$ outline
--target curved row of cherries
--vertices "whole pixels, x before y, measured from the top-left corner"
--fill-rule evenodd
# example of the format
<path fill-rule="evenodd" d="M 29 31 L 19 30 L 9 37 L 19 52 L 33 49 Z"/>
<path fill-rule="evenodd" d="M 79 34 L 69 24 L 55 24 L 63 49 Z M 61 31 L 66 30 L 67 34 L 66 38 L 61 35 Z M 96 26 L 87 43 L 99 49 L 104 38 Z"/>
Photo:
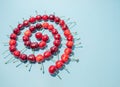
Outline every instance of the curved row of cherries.
<path fill-rule="evenodd" d="M 50 74 L 55 74 L 55 72 L 64 66 L 64 64 L 68 62 L 70 54 L 71 54 L 73 45 L 74 45 L 73 36 L 70 31 L 68 27 L 65 23 L 64 20 L 63 20 L 58 17 L 54 15 L 46 15 L 40 16 L 42 15 L 38 15 L 35 17 L 30 17 L 29 20 L 24 20 L 23 23 L 19 24 L 18 24 L 17 28 L 14 29 L 12 34 L 10 36 L 9 46 L 9 50 L 15 57 L 19 59 L 23 62 L 26 62 L 27 60 L 31 63 L 33 63 L 38 62 L 38 63 L 42 62 L 46 59 L 50 58 L 53 54 L 57 52 L 59 47 L 61 43 L 61 36 L 58 32 L 57 29 L 55 29 L 53 25 L 48 23 L 47 21 L 50 20 L 48 21 L 55 22 L 57 24 L 59 24 L 62 29 L 67 40 L 66 46 L 67 46 L 64 51 L 64 52 L 61 57 L 61 59 L 57 60 L 55 64 L 56 65 L 51 65 L 48 70 Z M 19 51 L 19 49 L 18 51 L 16 47 L 17 41 L 17 36 L 20 35 L 21 31 L 22 30 L 26 27 L 29 27 L 29 29 L 24 32 L 24 36 L 22 38 L 25 46 L 26 46 L 33 49 L 39 48 L 43 48 L 45 47 L 47 42 L 49 39 L 48 35 L 42 35 L 42 33 L 41 32 L 37 32 L 35 35 L 35 36 L 38 40 L 42 40 L 38 43 L 39 42 L 31 42 L 29 38 L 31 36 L 32 32 L 34 32 L 36 30 L 44 29 L 48 29 L 53 35 L 55 40 L 54 40 L 53 44 L 55 45 L 53 46 L 48 50 L 43 53 L 43 56 L 42 54 L 38 54 L 36 57 L 34 54 L 31 54 L 27 56 L 27 54 L 24 54 Z M 35 25 L 29 25 L 37 22 L 39 22 L 40 21 L 44 21 L 44 23 L 42 24 L 38 23 L 34 26 Z"/>

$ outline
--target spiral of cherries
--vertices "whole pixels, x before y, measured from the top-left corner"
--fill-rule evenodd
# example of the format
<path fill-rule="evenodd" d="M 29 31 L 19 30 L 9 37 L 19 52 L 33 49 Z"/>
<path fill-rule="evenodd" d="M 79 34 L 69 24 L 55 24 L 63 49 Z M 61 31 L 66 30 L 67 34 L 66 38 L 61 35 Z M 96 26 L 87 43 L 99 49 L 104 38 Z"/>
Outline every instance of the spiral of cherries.
<path fill-rule="evenodd" d="M 60 59 L 56 61 L 54 65 L 49 66 L 49 68 L 48 70 L 50 74 L 54 74 L 66 64 L 69 60 L 70 54 L 72 53 L 72 49 L 74 44 L 74 39 L 72 34 L 69 28 L 65 22 L 65 21 L 59 18 L 59 17 L 52 14 L 50 15 L 46 15 L 46 14 L 44 15 L 36 15 L 34 18 L 33 16 L 28 19 L 29 20 L 24 20 L 23 23 L 18 24 L 17 26 L 10 35 L 9 46 L 9 50 L 14 57 L 18 58 L 21 62 L 25 62 L 29 61 L 31 63 L 40 63 L 48 59 L 57 52 L 61 43 L 62 36 L 59 34 L 57 29 L 55 29 L 53 25 L 48 23 L 48 21 L 53 22 L 61 27 L 61 28 L 64 33 L 64 35 L 67 41 L 66 44 L 66 49 L 65 47 L 64 52 L 61 56 Z M 25 31 L 23 36 L 22 39 L 26 48 L 30 48 L 34 50 L 35 49 L 42 49 L 46 47 L 46 44 L 49 40 L 50 39 L 48 35 L 46 34 L 43 35 L 41 32 L 36 32 L 35 34 L 35 38 L 38 40 L 40 40 L 40 42 L 32 42 L 30 39 L 31 35 L 37 30 L 41 30 L 44 29 L 49 31 L 54 37 L 53 45 L 50 49 L 46 51 L 42 54 L 35 55 L 33 54 L 28 55 L 23 53 L 19 50 L 18 50 L 16 46 L 17 46 L 17 39 L 20 34 L 21 34 L 21 30 L 26 29 L 24 28 L 28 27 L 28 30 Z M 32 25 L 30 24 L 35 24 L 36 22 L 36 25 Z M 43 21 L 43 23 L 39 23 L 42 21 Z"/>

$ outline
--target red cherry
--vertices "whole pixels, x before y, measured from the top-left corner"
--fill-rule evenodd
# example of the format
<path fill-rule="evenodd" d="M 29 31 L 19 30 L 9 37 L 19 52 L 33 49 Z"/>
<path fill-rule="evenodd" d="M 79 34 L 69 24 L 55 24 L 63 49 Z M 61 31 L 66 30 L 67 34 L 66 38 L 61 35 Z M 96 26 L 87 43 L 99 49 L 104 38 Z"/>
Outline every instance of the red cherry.
<path fill-rule="evenodd" d="M 44 34 L 46 35 L 42 35 L 42 40 L 46 42 L 50 39 L 49 38 L 48 35 Z"/>
<path fill-rule="evenodd" d="M 56 70 L 57 70 L 56 67 L 57 66 L 51 65 L 48 70 L 50 74 L 55 74 Z"/>
<path fill-rule="evenodd" d="M 39 41 L 42 37 L 42 33 L 41 32 L 37 32 L 35 35 L 35 36 Z"/>
<path fill-rule="evenodd" d="M 35 26 L 30 26 L 29 29 L 31 32 L 35 31 L 36 27 L 35 29 Z"/>
<path fill-rule="evenodd" d="M 68 48 L 72 48 L 74 44 L 73 41 L 68 41 L 66 44 L 66 45 Z"/>
<path fill-rule="evenodd" d="M 55 17 L 54 21 L 56 21 L 54 22 L 58 24 L 60 22 L 60 18 L 59 17 Z"/>
<path fill-rule="evenodd" d="M 36 25 L 36 29 L 42 29 L 42 24 L 38 23 Z"/>
<path fill-rule="evenodd" d="M 56 67 L 57 69 L 61 69 L 63 67 L 64 63 L 60 60 L 56 61 Z"/>
<path fill-rule="evenodd" d="M 63 63 L 67 63 L 69 59 L 69 55 L 65 54 L 64 54 L 61 56 L 61 60 Z"/>
<path fill-rule="evenodd" d="M 22 62 L 26 62 L 27 60 L 27 55 L 25 54 L 20 54 L 20 56 L 19 57 Z"/>
<path fill-rule="evenodd" d="M 30 62 L 35 62 L 36 60 L 36 58 L 34 54 L 30 54 L 27 58 Z"/>
<path fill-rule="evenodd" d="M 73 41 L 73 36 L 72 35 L 68 35 L 67 38 L 68 41 Z"/>
<path fill-rule="evenodd" d="M 24 35 L 30 37 L 31 35 L 31 31 L 30 30 L 26 30 L 24 33 Z"/>
<path fill-rule="evenodd" d="M 49 15 L 43 15 L 42 18 L 44 21 L 47 21 L 49 17 L 47 16 Z"/>
<path fill-rule="evenodd" d="M 37 21 L 40 21 L 42 19 L 41 15 L 37 15 L 36 18 Z"/>
<path fill-rule="evenodd" d="M 36 42 L 32 42 L 30 45 L 31 48 L 34 49 L 39 47 L 39 44 Z"/>
<path fill-rule="evenodd" d="M 55 29 L 53 29 L 52 32 L 53 35 L 58 34 L 58 31 Z"/>
<path fill-rule="evenodd" d="M 54 46 L 53 45 L 50 49 L 50 50 L 52 54 L 58 51 L 58 47 Z"/>
<path fill-rule="evenodd" d="M 16 46 L 13 45 L 9 47 L 10 52 L 14 52 L 16 50 Z"/>
<path fill-rule="evenodd" d="M 53 22 L 55 17 L 56 16 L 52 14 L 50 15 L 49 16 L 49 20 Z"/>
<path fill-rule="evenodd" d="M 20 51 L 17 50 L 13 52 L 13 54 L 15 57 L 19 57 L 20 55 Z"/>
<path fill-rule="evenodd" d="M 49 31 L 51 31 L 55 28 L 54 27 L 53 25 L 49 25 L 48 28 Z"/>
<path fill-rule="evenodd" d="M 64 32 L 64 34 L 66 37 L 70 35 L 71 35 L 71 33 L 69 29 L 66 29 Z"/>
<path fill-rule="evenodd" d="M 62 30 L 67 30 L 68 28 L 68 27 L 65 23 L 62 27 Z"/>
<path fill-rule="evenodd" d="M 60 40 L 61 39 L 61 35 L 59 34 L 55 34 L 54 37 L 56 40 Z"/>
<path fill-rule="evenodd" d="M 36 56 L 36 60 L 38 63 L 43 61 L 44 59 L 44 57 L 40 54 Z"/>
<path fill-rule="evenodd" d="M 62 28 L 63 24 L 64 26 L 65 24 L 64 20 L 60 20 L 60 22 L 59 23 Z"/>
<path fill-rule="evenodd" d="M 61 41 L 59 40 L 54 40 L 53 44 L 58 47 L 61 43 Z"/>
<path fill-rule="evenodd" d="M 13 32 L 10 36 L 10 39 L 12 39 L 16 40 L 17 39 L 17 35 L 14 33 Z"/>
<path fill-rule="evenodd" d="M 28 36 L 24 36 L 22 37 L 23 41 L 28 41 L 29 39 L 29 37 Z"/>
<path fill-rule="evenodd" d="M 20 32 L 19 28 L 16 28 L 12 31 L 16 34 L 19 35 L 20 33 Z"/>
<path fill-rule="evenodd" d="M 48 29 L 49 24 L 46 22 L 45 22 L 42 24 L 43 28 Z"/>
<path fill-rule="evenodd" d="M 41 41 L 39 44 L 40 49 L 41 48 L 44 48 L 46 46 L 46 42 L 45 41 Z"/>
<path fill-rule="evenodd" d="M 48 58 L 52 55 L 50 51 L 46 51 L 45 53 L 44 51 L 44 58 Z"/>
<path fill-rule="evenodd" d="M 24 20 L 23 23 L 24 26 L 28 26 L 29 25 L 29 21 L 28 20 Z"/>
<path fill-rule="evenodd" d="M 30 23 L 34 23 L 36 20 L 36 18 L 34 17 L 30 17 L 29 20 Z"/>
<path fill-rule="evenodd" d="M 31 44 L 31 42 L 29 41 L 25 41 L 24 44 L 26 46 L 30 46 Z"/>
<path fill-rule="evenodd" d="M 23 24 L 18 24 L 17 29 L 18 27 L 21 31 L 23 28 Z"/>
<path fill-rule="evenodd" d="M 16 45 L 16 40 L 12 39 L 10 39 L 9 43 L 10 47 L 12 45 Z"/>
<path fill-rule="evenodd" d="M 72 49 L 70 48 L 66 48 L 64 51 L 64 53 L 70 55 L 72 51 Z"/>

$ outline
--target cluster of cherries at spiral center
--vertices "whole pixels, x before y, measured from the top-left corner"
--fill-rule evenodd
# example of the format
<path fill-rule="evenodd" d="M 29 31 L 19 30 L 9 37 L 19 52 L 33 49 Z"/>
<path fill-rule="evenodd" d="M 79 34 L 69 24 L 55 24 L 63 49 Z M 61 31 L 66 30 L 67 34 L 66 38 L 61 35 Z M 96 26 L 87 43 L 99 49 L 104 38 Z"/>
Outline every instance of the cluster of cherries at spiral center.
<path fill-rule="evenodd" d="M 48 23 L 49 22 L 47 21 L 54 22 L 58 25 L 60 25 L 60 26 L 63 31 L 67 41 L 66 44 L 66 49 L 65 47 L 64 52 L 61 56 L 60 59 L 56 61 L 54 65 L 50 65 L 50 68 L 49 66 L 48 70 L 50 74 L 55 74 L 56 71 L 60 69 L 69 61 L 69 57 L 72 52 L 72 50 L 74 43 L 73 35 L 71 33 L 67 25 L 64 20 L 63 20 L 56 16 L 51 14 L 52 15 L 48 15 L 44 14 L 46 15 L 36 15 L 35 17 L 31 17 L 27 20 L 24 20 L 23 23 L 16 25 L 18 26 L 14 29 L 12 34 L 10 34 L 9 49 L 9 50 L 11 53 L 12 54 L 22 62 L 26 62 L 29 61 L 31 63 L 36 63 L 36 62 L 40 63 L 47 59 L 48 59 L 57 52 L 59 47 L 61 43 L 61 36 L 58 32 L 57 29 L 55 29 L 53 25 Z M 18 37 L 21 33 L 21 29 L 22 30 L 27 27 L 28 27 L 28 30 L 25 31 L 23 36 L 22 38 L 25 46 L 32 49 L 42 49 L 46 47 L 46 44 L 50 38 L 49 37 L 46 33 L 44 36 L 41 32 L 36 32 L 35 35 L 36 39 L 40 40 L 40 42 L 31 42 L 30 38 L 32 34 L 34 31 L 39 30 L 45 29 L 51 32 L 54 37 L 53 45 L 50 49 L 46 51 L 42 54 L 35 55 L 33 54 L 28 55 L 23 53 L 16 48 L 17 44 L 17 39 L 18 41 L 17 35 Z M 40 21 L 44 21 L 43 23 L 39 23 Z M 33 24 L 36 23 L 36 25 L 30 25 Z"/>

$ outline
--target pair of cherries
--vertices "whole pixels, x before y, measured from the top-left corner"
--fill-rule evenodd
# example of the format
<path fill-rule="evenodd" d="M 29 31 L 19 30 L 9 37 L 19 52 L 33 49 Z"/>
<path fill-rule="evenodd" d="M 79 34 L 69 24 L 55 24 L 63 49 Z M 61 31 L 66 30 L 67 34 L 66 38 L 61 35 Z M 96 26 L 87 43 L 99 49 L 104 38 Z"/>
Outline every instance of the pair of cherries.
<path fill-rule="evenodd" d="M 17 58 L 19 58 L 22 62 L 26 62 L 27 60 L 31 62 L 29 63 L 42 62 L 46 59 L 50 58 L 55 52 L 57 52 L 59 47 L 61 43 L 61 36 L 58 32 L 57 29 L 55 29 L 53 25 L 48 23 L 47 21 L 53 22 L 60 26 L 61 28 L 62 29 L 67 41 L 66 44 L 66 49 L 65 47 L 64 52 L 61 56 L 61 59 L 57 60 L 55 64 L 56 65 L 51 65 L 48 70 L 50 74 L 55 74 L 55 72 L 61 68 L 69 61 L 69 57 L 72 52 L 72 49 L 74 44 L 74 40 L 73 36 L 70 31 L 64 20 L 63 20 L 58 17 L 54 15 L 46 15 L 40 16 L 42 15 L 38 15 L 34 17 L 30 17 L 29 20 L 24 20 L 23 23 L 19 24 L 18 24 L 17 28 L 14 29 L 12 34 L 10 35 L 9 48 L 10 52 Z M 38 43 L 39 42 L 32 42 L 30 41 L 30 37 L 35 30 L 38 30 L 45 29 L 50 31 L 54 37 L 54 40 L 53 45 L 50 49 L 46 51 L 42 54 L 38 54 L 36 57 L 34 54 L 31 54 L 27 56 L 28 55 L 21 52 L 22 51 L 17 50 L 16 46 L 17 44 L 17 36 L 21 34 L 21 30 L 22 30 L 27 27 L 29 27 L 29 29 L 24 32 L 24 36 L 22 38 L 25 46 L 26 46 L 33 49 L 39 48 L 43 48 L 47 45 L 46 44 L 50 38 L 49 39 L 48 35 L 42 35 L 42 33 L 40 32 L 35 33 L 35 37 L 39 40 L 42 40 Z M 40 21 L 44 21 L 43 24 L 38 23 L 36 22 L 42 22 Z M 35 24 L 33 23 L 37 23 L 35 26 L 30 24 Z"/>

